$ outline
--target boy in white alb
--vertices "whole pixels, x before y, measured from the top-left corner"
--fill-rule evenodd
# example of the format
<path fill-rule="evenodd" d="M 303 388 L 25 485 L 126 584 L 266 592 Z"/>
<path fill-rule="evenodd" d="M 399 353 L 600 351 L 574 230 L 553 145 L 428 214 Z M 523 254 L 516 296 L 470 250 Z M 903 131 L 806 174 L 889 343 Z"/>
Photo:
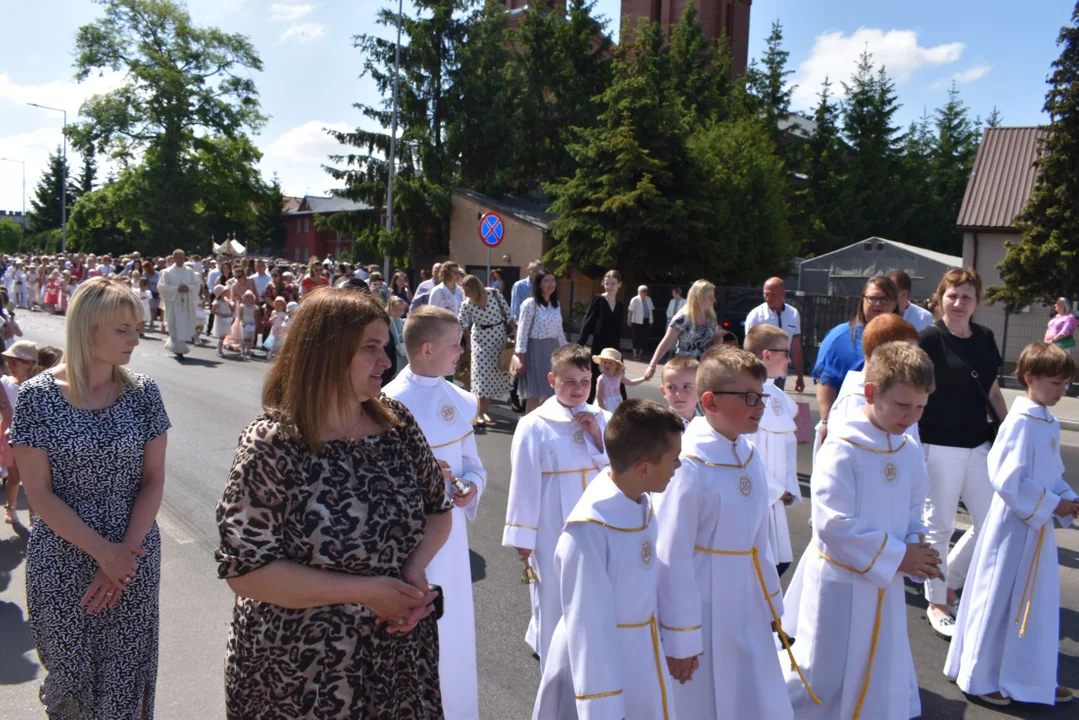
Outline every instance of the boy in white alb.
<path fill-rule="evenodd" d="M 525 640 L 539 656 L 542 672 L 550 640 L 561 613 L 554 559 L 555 546 L 563 525 L 589 483 L 608 463 L 602 436 L 610 414 L 586 403 L 591 387 L 591 354 L 587 348 L 570 343 L 552 353 L 552 368 L 548 378 L 556 394 L 519 421 L 511 445 L 511 475 L 503 546 L 516 548 L 526 565 L 525 576 L 530 582 L 532 614 Z"/>
<path fill-rule="evenodd" d="M 697 406 L 696 376 L 699 363 L 695 358 L 688 356 L 676 356 L 664 364 L 661 379 L 661 392 L 669 407 L 677 413 L 683 420 L 684 430 L 699 413 Z"/>
<path fill-rule="evenodd" d="M 794 560 L 785 508 L 802 502 L 797 473 L 797 447 L 796 426 L 797 403 L 775 384 L 773 378 L 786 376 L 789 354 L 787 332 L 773 325 L 764 324 L 753 327 L 745 337 L 744 348 L 761 360 L 769 373 L 763 390 L 770 398 L 757 432 L 749 437 L 762 460 L 769 489 L 768 530 L 769 543 L 779 576 L 783 575 Z"/>
<path fill-rule="evenodd" d="M 749 352 L 719 345 L 704 353 L 697 371 L 697 389 L 704 415 L 691 421 L 682 438 L 681 466 L 665 492 L 654 498 L 659 529 L 656 552 L 660 563 L 659 614 L 660 630 L 672 677 L 677 681 L 672 692 L 678 713 L 685 718 L 722 718 L 782 720 L 793 717 L 773 636 L 782 610 L 779 579 L 768 543 L 768 486 L 761 460 L 745 436 L 756 431 L 768 401 L 762 392 L 767 369 Z"/>
<path fill-rule="evenodd" d="M 1053 518 L 1066 527 L 1079 513 L 1079 500 L 1062 476 L 1064 469 L 1060 451 L 1060 426 L 1048 409 L 1059 402 L 1075 374 L 1075 363 L 1065 350 L 1043 342 L 1028 345 L 1020 356 L 1015 374 L 1026 389 L 1026 396 L 1016 398 L 999 431 L 988 458 L 990 478 L 995 492 L 986 520 L 980 529 L 967 586 L 944 671 L 965 693 L 981 696 L 984 701 L 1003 706 L 1014 701 L 1052 705 L 1071 701 L 1072 691 L 1057 685 L 1060 605 L 1060 584 Z"/>
<path fill-rule="evenodd" d="M 533 713 L 533 720 L 573 720 L 577 718 L 623 720 L 669 720 L 676 717 L 668 674 L 656 622 L 658 567 L 655 556 L 657 530 L 650 493 L 662 493 L 679 463 L 682 421 L 674 412 L 648 400 L 633 399 L 620 403 L 607 425 L 604 439 L 611 465 L 592 481 L 570 515 L 556 546 L 554 567 L 558 577 L 563 614 L 554 632 Z"/>
<path fill-rule="evenodd" d="M 446 381 L 443 376 L 452 374 L 462 350 L 457 316 L 447 310 L 427 305 L 410 315 L 403 332 L 411 364 L 383 389 L 385 394 L 402 402 L 414 416 L 444 471 L 448 492 L 454 503 L 452 533 L 427 567 L 427 580 L 441 586 L 444 594 L 444 613 L 439 622 L 439 673 L 444 714 L 447 720 L 477 720 L 479 709 L 474 612 L 466 520 L 473 521 L 487 478 L 476 447 L 471 421 L 475 416 L 478 403 L 474 395 Z"/>
<path fill-rule="evenodd" d="M 804 677 L 788 671 L 787 684 L 796 718 L 827 720 L 844 719 L 903 720 L 921 715 L 919 692 L 907 631 L 907 614 L 903 572 L 920 581 L 939 576 L 939 554 L 925 543 L 921 515 L 929 483 L 922 452 L 904 432 L 919 419 L 934 385 L 933 365 L 924 350 L 896 341 L 877 348 L 866 370 L 865 398 L 867 405 L 830 429 L 813 471 L 812 488 L 813 535 L 788 589 L 784 627 L 798 638 L 792 650 Z M 817 695 L 816 701 L 803 688 L 806 679 Z"/>

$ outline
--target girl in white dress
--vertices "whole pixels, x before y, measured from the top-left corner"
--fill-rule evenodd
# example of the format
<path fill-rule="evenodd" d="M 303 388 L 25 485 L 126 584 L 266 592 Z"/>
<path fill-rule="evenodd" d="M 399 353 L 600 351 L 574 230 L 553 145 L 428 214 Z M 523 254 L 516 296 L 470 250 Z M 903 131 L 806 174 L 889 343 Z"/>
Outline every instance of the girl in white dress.
<path fill-rule="evenodd" d="M 613 348 L 605 348 L 597 355 L 592 357 L 592 361 L 599 366 L 601 373 L 596 385 L 596 404 L 609 412 L 613 412 L 622 401 L 621 386 L 633 387 L 644 382 L 643 378 L 631 379 L 625 377 L 625 370 L 621 353 Z"/>
<path fill-rule="evenodd" d="M 270 318 L 270 332 L 263 345 L 268 354 L 267 359 L 272 360 L 275 354 L 282 344 L 284 339 L 283 334 L 283 329 L 287 319 L 286 302 L 283 297 L 279 296 L 274 299 L 274 308 Z"/>
<path fill-rule="evenodd" d="M 247 359 L 254 345 L 256 334 L 261 312 L 256 303 L 256 297 L 253 291 L 247 290 L 243 296 L 243 303 L 240 309 L 240 315 L 242 338 L 242 344 L 241 359 Z"/>
<path fill-rule="evenodd" d="M 231 331 L 230 323 L 233 315 L 233 309 L 231 301 L 227 297 L 228 288 L 223 285 L 216 285 L 213 290 L 215 299 L 212 306 L 212 311 L 216 317 L 213 328 L 213 336 L 218 339 L 217 356 L 224 357 L 223 350 L 224 343 Z"/>

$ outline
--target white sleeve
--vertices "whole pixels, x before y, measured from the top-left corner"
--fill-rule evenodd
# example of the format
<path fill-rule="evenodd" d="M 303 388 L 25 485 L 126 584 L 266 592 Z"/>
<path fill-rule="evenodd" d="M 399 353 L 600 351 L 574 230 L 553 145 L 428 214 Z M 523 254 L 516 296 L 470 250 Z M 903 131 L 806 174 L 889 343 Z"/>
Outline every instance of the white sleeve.
<path fill-rule="evenodd" d="M 468 519 L 474 521 L 479 503 L 487 482 L 487 474 L 478 452 L 474 433 L 467 436 L 462 444 L 462 478 L 470 481 L 476 485 L 477 492 L 470 502 L 463 508 Z"/>
<path fill-rule="evenodd" d="M 533 322 L 535 317 L 536 307 L 535 302 L 530 297 L 522 303 L 520 309 L 520 316 L 517 329 L 516 348 L 516 353 L 523 354 L 527 353 L 527 344 Z"/>
<path fill-rule="evenodd" d="M 559 578 L 560 596 L 570 668 L 578 718 L 582 720 L 620 720 L 626 716 L 624 685 L 617 649 L 620 645 L 617 625 L 615 591 L 607 571 L 607 549 L 602 527 L 586 522 L 568 524 L 558 540 L 555 556 L 555 568 Z"/>
<path fill-rule="evenodd" d="M 750 311 L 745 320 L 745 331 L 747 332 L 757 325 L 761 324 L 762 320 L 760 313 L 758 311 L 759 308 L 755 308 Z"/>
<path fill-rule="evenodd" d="M 654 495 L 658 532 L 656 552 L 659 563 L 658 612 L 663 647 L 668 656 L 676 658 L 695 657 L 703 652 L 702 613 L 700 592 L 697 584 L 693 560 L 697 534 L 698 514 L 701 499 L 695 481 L 696 470 L 690 461 L 683 461 L 682 465 L 675 473 L 665 491 Z"/>
<path fill-rule="evenodd" d="M 535 547 L 541 507 L 542 491 L 541 439 L 539 435 L 542 429 L 526 418 L 518 424 L 511 446 L 511 474 L 503 539 L 503 546 L 530 549 Z"/>
<path fill-rule="evenodd" d="M 793 320 L 793 327 L 787 333 L 792 337 L 797 336 L 801 334 L 801 320 L 800 315 L 797 309 L 789 306 Z M 783 329 L 787 331 L 787 328 Z"/>
<path fill-rule="evenodd" d="M 1036 421 L 1011 416 L 1002 426 L 988 457 L 990 480 L 994 489 L 1012 512 L 1033 529 L 1039 529 L 1049 520 L 1060 501 L 1060 496 L 1046 489 L 1032 479 L 1034 446 L 1028 434 L 1034 430 L 1030 425 Z"/>
<path fill-rule="evenodd" d="M 844 443 L 826 441 L 817 456 L 811 484 L 813 525 L 824 544 L 829 558 L 862 576 L 879 589 L 885 588 L 895 576 L 906 552 L 906 539 L 894 537 L 880 529 L 869 525 L 857 514 L 858 482 L 855 476 L 853 450 Z"/>

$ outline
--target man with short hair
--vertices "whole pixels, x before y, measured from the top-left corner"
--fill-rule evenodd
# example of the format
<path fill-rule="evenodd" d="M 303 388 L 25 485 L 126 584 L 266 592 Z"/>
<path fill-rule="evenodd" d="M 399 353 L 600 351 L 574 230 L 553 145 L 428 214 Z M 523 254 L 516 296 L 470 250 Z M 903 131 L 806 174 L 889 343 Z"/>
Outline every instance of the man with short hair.
<path fill-rule="evenodd" d="M 433 264 L 431 271 L 431 277 L 427 280 L 425 280 L 418 285 L 415 292 L 414 298 L 424 294 L 429 294 L 439 282 L 442 264 L 440 261 Z"/>
<path fill-rule="evenodd" d="M 802 393 L 805 388 L 803 362 L 803 350 L 800 336 L 801 332 L 801 322 L 798 310 L 792 306 L 785 303 L 785 285 L 782 278 L 772 277 L 765 282 L 763 290 L 765 302 L 755 308 L 748 313 L 745 324 L 745 330 L 747 334 L 754 326 L 767 323 L 775 325 L 787 333 L 789 358 L 794 367 L 796 375 L 795 392 Z M 777 378 L 774 385 L 783 390 L 786 378 Z"/>
<path fill-rule="evenodd" d="M 264 260 L 260 259 L 256 261 L 256 273 L 253 278 L 256 288 L 256 296 L 261 299 L 265 293 L 266 287 L 271 283 L 271 277 L 267 270 L 267 266 Z"/>
<path fill-rule="evenodd" d="M 542 267 L 541 260 L 532 260 L 527 267 L 527 276 L 514 283 L 511 290 L 511 300 L 510 309 L 515 321 L 519 321 L 521 303 L 531 295 L 532 290 L 531 283 L 533 279 Z"/>
<path fill-rule="evenodd" d="M 166 320 L 169 339 L 164 345 L 165 349 L 174 353 L 181 359 L 189 351 L 188 342 L 192 342 L 196 336 L 198 295 L 201 279 L 194 270 L 185 264 L 185 252 L 178 248 L 172 255 L 173 264 L 161 272 L 157 287 L 166 308 Z"/>
<path fill-rule="evenodd" d="M 898 307 L 903 319 L 912 324 L 918 332 L 933 324 L 933 315 L 927 310 L 910 302 L 910 295 L 912 288 L 911 278 L 905 271 L 895 270 L 887 273 L 887 277 L 895 283 L 899 292 L 899 298 Z"/>

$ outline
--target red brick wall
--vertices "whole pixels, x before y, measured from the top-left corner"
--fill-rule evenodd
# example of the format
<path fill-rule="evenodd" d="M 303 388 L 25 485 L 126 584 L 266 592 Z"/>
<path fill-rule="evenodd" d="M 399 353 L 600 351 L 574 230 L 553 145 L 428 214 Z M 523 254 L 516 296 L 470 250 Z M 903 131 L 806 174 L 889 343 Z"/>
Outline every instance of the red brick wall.
<path fill-rule="evenodd" d="M 704 24 L 710 37 L 719 37 L 725 31 L 731 40 L 732 50 L 731 74 L 734 79 L 742 76 L 747 69 L 750 22 L 751 0 L 697 0 L 699 17 Z M 621 36 L 625 37 L 635 27 L 640 17 L 652 18 L 656 0 L 622 0 L 621 15 Z M 672 25 L 681 18 L 688 0 L 660 0 L 659 22 L 669 34 Z"/>

